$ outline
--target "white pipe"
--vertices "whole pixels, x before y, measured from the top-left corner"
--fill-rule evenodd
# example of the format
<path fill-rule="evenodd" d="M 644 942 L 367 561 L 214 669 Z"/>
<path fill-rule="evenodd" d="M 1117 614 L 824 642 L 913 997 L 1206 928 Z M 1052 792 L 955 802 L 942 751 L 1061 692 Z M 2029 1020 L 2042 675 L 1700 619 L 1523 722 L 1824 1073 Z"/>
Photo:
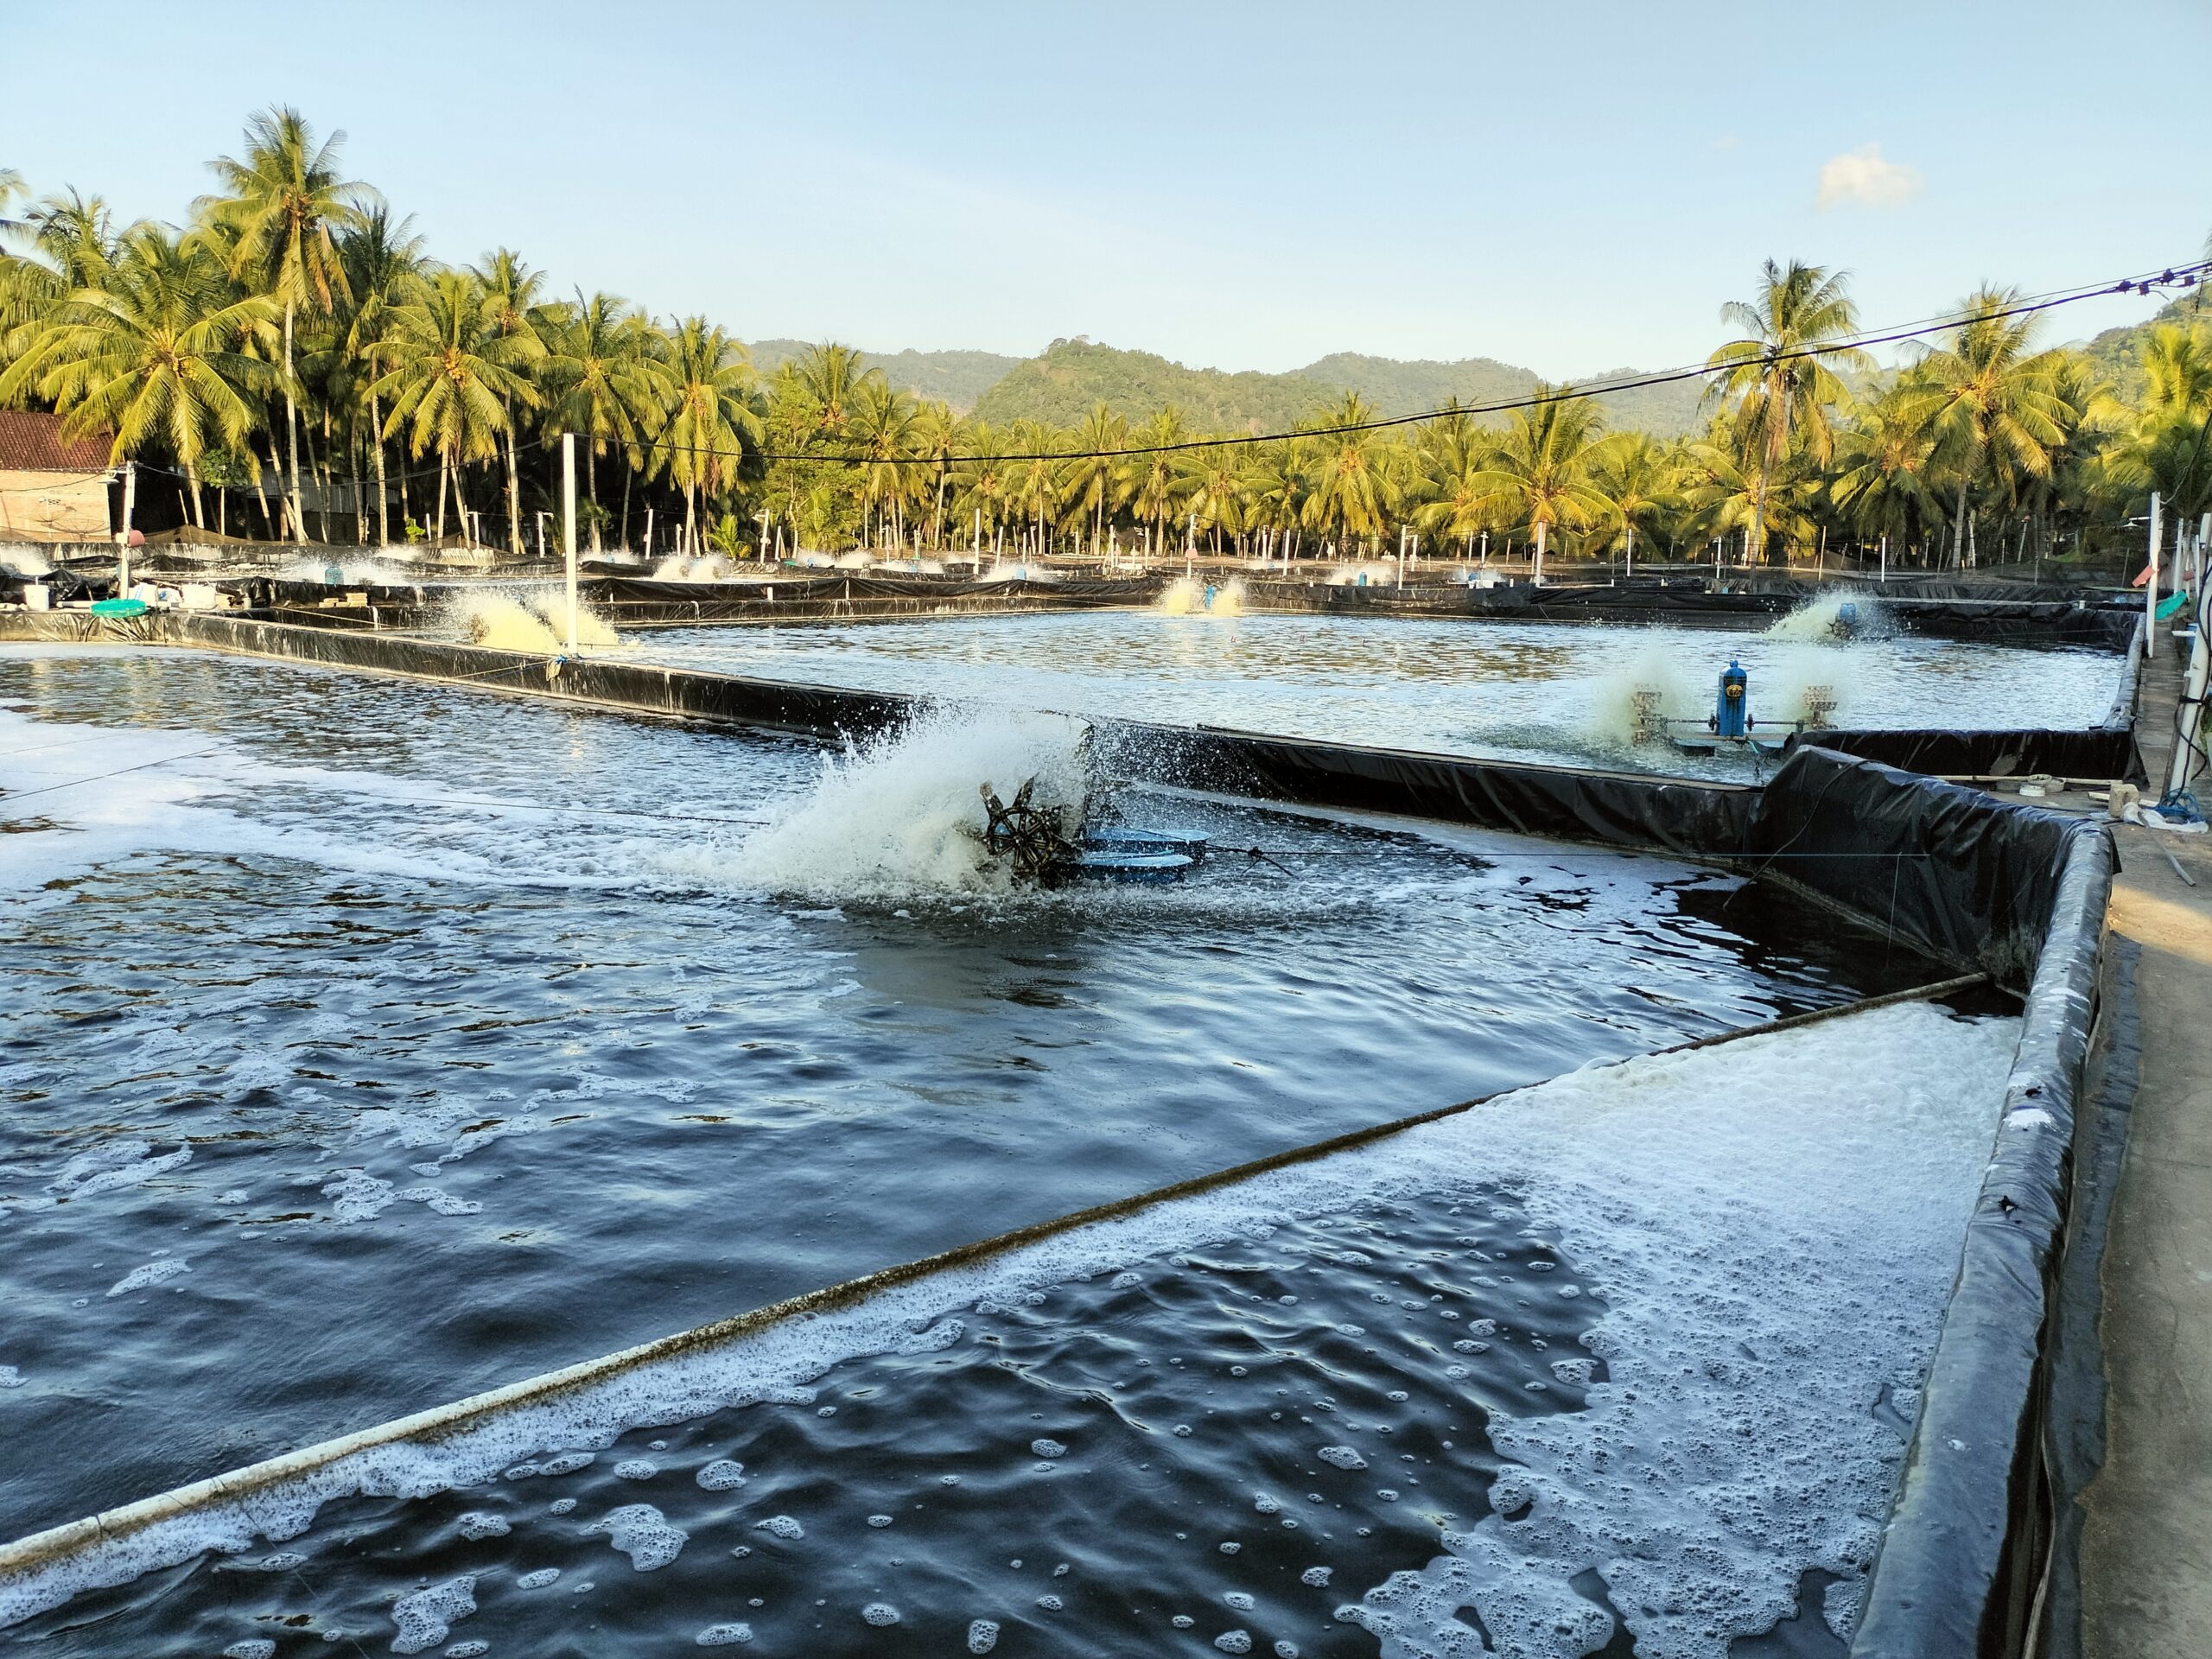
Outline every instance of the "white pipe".
<path fill-rule="evenodd" d="M 562 442 L 563 470 L 563 534 L 566 569 L 567 648 L 570 656 L 578 653 L 578 579 L 575 525 L 576 503 L 574 433 L 563 433 Z"/>
<path fill-rule="evenodd" d="M 2150 497 L 2148 541 L 2148 562 L 2145 587 L 2145 643 L 2146 653 L 2157 645 L 2158 610 L 2162 532 L 2161 500 L 2159 493 L 2153 491 Z"/>

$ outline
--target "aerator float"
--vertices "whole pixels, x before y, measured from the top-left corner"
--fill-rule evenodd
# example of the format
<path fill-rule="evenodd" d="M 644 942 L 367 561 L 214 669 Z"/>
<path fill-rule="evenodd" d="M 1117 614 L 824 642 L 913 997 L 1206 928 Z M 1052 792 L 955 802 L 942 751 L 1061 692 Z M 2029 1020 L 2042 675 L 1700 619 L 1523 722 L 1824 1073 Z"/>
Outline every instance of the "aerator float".
<path fill-rule="evenodd" d="M 1664 715 L 1661 707 L 1662 692 L 1651 687 L 1637 687 L 1633 693 L 1636 742 L 1664 742 L 1685 755 L 1710 756 L 1725 748 L 1778 755 L 1794 734 L 1827 728 L 1837 703 L 1833 691 L 1826 686 L 1808 687 L 1803 695 L 1804 716 L 1789 721 L 1756 721 L 1751 712 L 1748 673 L 1732 658 L 1719 677 L 1713 713 L 1701 721 Z"/>
<path fill-rule="evenodd" d="M 1006 864 L 1018 883 L 1052 888 L 1085 880 L 1162 885 L 1179 881 L 1204 858 L 1209 839 L 1202 835 L 1181 835 L 1118 826 L 1088 829 L 1070 807 L 1035 801 L 1036 779 L 1033 777 L 1019 786 L 1011 803 L 1002 801 L 988 781 L 980 786 L 988 822 L 979 836 L 988 854 Z"/>

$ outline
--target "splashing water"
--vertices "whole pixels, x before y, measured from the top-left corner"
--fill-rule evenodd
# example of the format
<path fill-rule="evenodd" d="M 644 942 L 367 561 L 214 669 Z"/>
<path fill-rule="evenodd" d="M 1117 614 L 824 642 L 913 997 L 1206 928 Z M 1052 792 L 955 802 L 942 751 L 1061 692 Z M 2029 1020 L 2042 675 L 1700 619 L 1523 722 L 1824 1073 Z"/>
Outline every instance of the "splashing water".
<path fill-rule="evenodd" d="M 1853 690 L 1853 665 L 1847 649 L 1832 636 L 1783 636 L 1770 629 L 1756 648 L 1728 650 L 1709 638 L 1664 633 L 1600 681 L 1584 738 L 1594 750 L 1618 754 L 1647 747 L 1647 715 L 1701 730 L 1714 707 L 1719 673 L 1729 660 L 1739 660 L 1748 671 L 1751 711 L 1763 737 L 1787 735 L 1775 722 L 1804 722 L 1808 729 L 1840 726 Z M 1684 737 L 1694 734 L 1679 724 L 1675 728 Z"/>
<path fill-rule="evenodd" d="M 741 855 L 744 874 L 754 886 L 830 901 L 891 900 L 950 893 L 1003 892 L 1011 886 L 1009 870 L 987 855 L 978 836 L 986 822 L 978 787 L 987 782 L 1007 798 L 1030 778 L 1037 780 L 1037 798 L 1081 810 L 1086 802 L 1085 722 L 1062 715 L 1015 714 L 946 704 L 931 709 L 899 731 L 855 747 L 827 760 L 811 792 L 745 843 Z"/>
<path fill-rule="evenodd" d="M 730 574 L 724 560 L 715 555 L 692 557 L 679 555 L 664 558 L 656 565 L 652 574 L 656 581 L 715 582 L 728 579 Z"/>
<path fill-rule="evenodd" d="M 1174 580 L 1163 592 L 1156 607 L 1164 614 L 1177 616 L 1191 615 L 1235 616 L 1242 614 L 1246 588 L 1239 578 L 1218 584 L 1186 577 Z"/>
<path fill-rule="evenodd" d="M 1770 639 L 1823 643 L 1888 637 L 1893 630 L 1888 615 L 1877 599 L 1848 588 L 1832 588 L 1815 594 L 1770 625 L 1764 632 Z"/>
<path fill-rule="evenodd" d="M 988 571 L 982 573 L 978 579 L 986 582 L 1008 582 L 1018 581 L 1035 582 L 1056 582 L 1060 579 L 1057 574 L 1047 568 L 1024 562 L 1010 562 L 1001 558 L 995 562 Z"/>
<path fill-rule="evenodd" d="M 404 586 L 423 580 L 420 572 L 385 559 L 356 557 L 346 559 L 302 556 L 282 568 L 276 574 L 280 580 L 321 583 L 328 582 L 331 569 L 338 570 L 337 586 Z"/>
<path fill-rule="evenodd" d="M 1330 586 L 1392 586 L 1398 582 L 1398 566 L 1394 561 L 1370 561 L 1334 568 L 1327 580 Z"/>
<path fill-rule="evenodd" d="M 566 594 L 560 588 L 536 588 L 515 591 L 467 589 L 453 601 L 457 627 L 474 644 L 493 648 L 555 655 L 563 649 L 567 628 Z M 579 645 L 612 646 L 621 643 L 616 632 L 587 605 L 578 602 L 576 635 Z"/>

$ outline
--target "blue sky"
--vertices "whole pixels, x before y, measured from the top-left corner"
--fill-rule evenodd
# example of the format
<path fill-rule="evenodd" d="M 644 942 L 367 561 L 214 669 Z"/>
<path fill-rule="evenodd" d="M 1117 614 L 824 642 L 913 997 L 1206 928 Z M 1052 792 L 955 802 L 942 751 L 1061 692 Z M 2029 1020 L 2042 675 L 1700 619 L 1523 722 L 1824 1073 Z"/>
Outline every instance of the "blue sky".
<path fill-rule="evenodd" d="M 0 158 L 37 187 L 97 189 L 127 213 L 178 219 L 253 109 L 284 100 L 349 136 L 345 159 L 455 261 L 511 245 L 556 283 L 622 293 L 662 315 L 702 310 L 744 337 L 836 337 L 873 348 L 973 346 L 1024 355 L 1075 334 L 1217 367 L 1287 369 L 1336 349 L 1407 357 L 1493 356 L 1557 376 L 1696 360 L 1722 337 L 1716 311 L 1772 254 L 1847 267 L 1868 322 L 1930 315 L 1985 279 L 2050 289 L 2193 256 L 2212 223 L 2212 140 L 2187 113 L 2186 68 L 2212 48 L 2212 9 L 2196 0 L 2107 4 L 1630 4 L 1204 3 L 840 5 L 376 3 L 62 3 L 0 6 Z M 2071 311 L 2053 338 L 2136 320 L 2153 302 L 2097 301 Z"/>

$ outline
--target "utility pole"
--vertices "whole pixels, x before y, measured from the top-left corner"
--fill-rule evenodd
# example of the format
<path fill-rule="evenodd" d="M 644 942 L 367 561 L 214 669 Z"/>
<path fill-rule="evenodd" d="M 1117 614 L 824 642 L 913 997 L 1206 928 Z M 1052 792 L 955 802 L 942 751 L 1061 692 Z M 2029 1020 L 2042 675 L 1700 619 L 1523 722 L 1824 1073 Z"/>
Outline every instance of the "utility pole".
<path fill-rule="evenodd" d="M 2148 541 L 2148 563 L 2145 582 L 2145 656 L 2157 642 L 2157 625 L 2162 534 L 2161 499 L 2159 493 L 2153 491 L 2150 497 Z"/>
<path fill-rule="evenodd" d="M 563 476 L 563 525 L 566 569 L 567 649 L 572 657 L 578 652 L 578 586 L 575 521 L 576 506 L 575 434 L 563 432 L 562 442 Z"/>

